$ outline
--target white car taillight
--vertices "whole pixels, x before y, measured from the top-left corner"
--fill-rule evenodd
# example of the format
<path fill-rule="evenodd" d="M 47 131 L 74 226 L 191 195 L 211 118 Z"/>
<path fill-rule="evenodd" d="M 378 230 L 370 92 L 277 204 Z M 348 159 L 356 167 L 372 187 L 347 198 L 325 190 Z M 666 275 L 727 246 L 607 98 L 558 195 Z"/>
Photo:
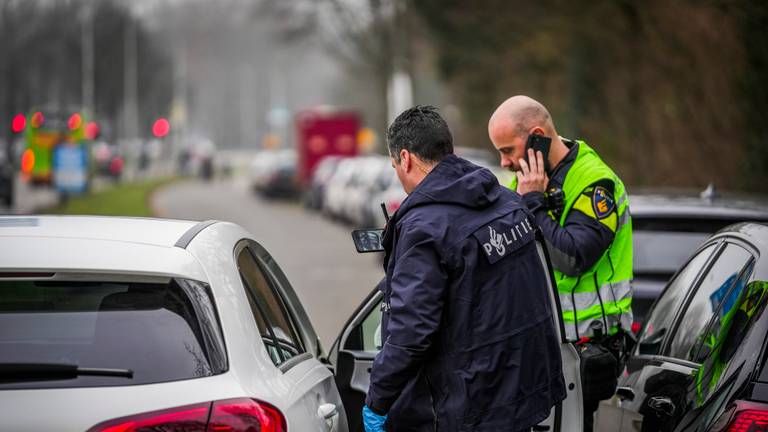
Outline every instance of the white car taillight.
<path fill-rule="evenodd" d="M 265 432 L 283 432 L 287 431 L 285 417 L 278 409 L 271 405 L 260 401 L 246 398 L 237 398 L 203 403 L 138 414 L 106 421 L 90 428 L 88 432 L 137 432 L 145 430 L 175 430 L 187 432 L 242 432 L 254 430 Z"/>

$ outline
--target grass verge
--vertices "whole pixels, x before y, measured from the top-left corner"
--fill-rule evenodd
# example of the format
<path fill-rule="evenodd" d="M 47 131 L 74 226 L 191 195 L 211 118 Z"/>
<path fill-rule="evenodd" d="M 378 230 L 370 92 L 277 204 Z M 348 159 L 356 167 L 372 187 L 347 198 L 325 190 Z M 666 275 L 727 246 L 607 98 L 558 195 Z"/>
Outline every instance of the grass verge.
<path fill-rule="evenodd" d="M 94 193 L 70 198 L 67 202 L 44 210 L 43 213 L 50 214 L 124 216 L 153 217 L 152 211 L 149 200 L 153 191 L 160 187 L 176 180 L 175 178 L 167 178 L 145 181 L 128 183 L 111 186 Z"/>

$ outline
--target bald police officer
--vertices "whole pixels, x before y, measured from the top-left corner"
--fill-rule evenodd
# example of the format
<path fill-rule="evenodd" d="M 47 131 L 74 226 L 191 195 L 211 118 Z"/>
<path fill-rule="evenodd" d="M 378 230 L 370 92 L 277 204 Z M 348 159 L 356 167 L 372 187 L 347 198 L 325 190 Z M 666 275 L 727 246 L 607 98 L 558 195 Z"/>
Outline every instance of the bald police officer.
<path fill-rule="evenodd" d="M 594 336 L 595 328 L 608 335 L 631 329 L 632 230 L 627 197 L 623 183 L 586 142 L 568 140 L 559 136 L 549 113 L 542 104 L 526 96 L 514 96 L 502 103 L 493 114 L 488 125 L 489 136 L 500 156 L 502 166 L 515 172 L 516 177 L 509 187 L 519 193 L 544 233 L 555 271 L 567 336 L 574 341 Z M 531 134 L 551 138 L 551 143 L 547 157 L 526 147 Z M 591 431 L 591 413 L 597 408 L 597 401 L 585 400 L 586 410 L 585 421 Z"/>

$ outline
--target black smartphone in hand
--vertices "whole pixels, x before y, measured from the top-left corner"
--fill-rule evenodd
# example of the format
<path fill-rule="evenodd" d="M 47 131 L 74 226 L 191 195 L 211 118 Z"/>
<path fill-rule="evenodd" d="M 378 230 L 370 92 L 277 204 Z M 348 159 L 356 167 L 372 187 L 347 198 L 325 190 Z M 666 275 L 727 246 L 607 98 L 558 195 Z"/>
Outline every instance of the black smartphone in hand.
<path fill-rule="evenodd" d="M 525 159 L 530 165 L 530 161 L 528 159 L 528 149 L 533 149 L 535 155 L 538 151 L 542 152 L 545 170 L 548 174 L 550 172 L 550 168 L 548 159 L 548 155 L 550 150 L 551 138 L 542 135 L 532 134 L 528 138 L 526 144 Z"/>

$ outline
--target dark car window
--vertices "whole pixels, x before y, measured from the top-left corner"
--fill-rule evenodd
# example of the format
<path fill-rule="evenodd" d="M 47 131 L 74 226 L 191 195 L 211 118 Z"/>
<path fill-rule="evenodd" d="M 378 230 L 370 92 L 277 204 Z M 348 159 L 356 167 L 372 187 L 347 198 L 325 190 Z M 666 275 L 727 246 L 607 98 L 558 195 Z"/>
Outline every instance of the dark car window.
<path fill-rule="evenodd" d="M 728 296 L 731 288 L 737 280 L 738 276 L 751 257 L 750 253 L 742 247 L 729 243 L 717 257 L 707 273 L 703 276 L 696 291 L 683 312 L 683 318 L 672 338 L 668 353 L 670 357 L 685 359 L 692 358 L 694 354 L 692 350 L 696 344 L 704 339 L 706 326 L 725 300 L 732 301 Z"/>
<path fill-rule="evenodd" d="M 754 260 L 745 268 L 732 285 L 730 291 L 726 294 L 718 293 L 718 297 L 723 294 L 724 296 L 720 302 L 720 306 L 708 326 L 704 337 L 698 341 L 691 351 L 692 356 L 688 359 L 701 364 L 712 352 L 715 347 L 722 343 L 721 332 L 726 331 L 725 327 L 730 327 L 733 323 L 732 318 L 737 312 L 740 306 L 745 300 L 742 296 L 745 288 L 754 268 Z"/>
<path fill-rule="evenodd" d="M 85 282 L 19 280 L 0 282 L 0 369 L 7 364 L 73 365 L 82 368 L 122 369 L 132 371 L 132 377 L 82 375 L 44 379 L 33 375 L 23 382 L 4 376 L 0 382 L 0 389 L 116 386 L 164 382 L 210 376 L 226 371 L 227 365 L 222 333 L 207 285 L 196 281 L 174 280 L 164 283 Z"/>
<path fill-rule="evenodd" d="M 667 288 L 657 302 L 647 320 L 638 344 L 639 354 L 658 354 L 661 345 L 684 298 L 699 273 L 717 245 L 713 244 L 708 246 L 694 256 L 669 284 Z"/>
<path fill-rule="evenodd" d="M 657 274 L 670 276 L 679 268 L 696 248 L 710 237 L 711 233 L 659 231 L 649 231 L 636 229 L 633 225 L 633 271 L 638 274 Z"/>
<path fill-rule="evenodd" d="M 745 218 L 724 218 L 702 217 L 667 217 L 633 216 L 633 229 L 652 231 L 677 232 L 691 233 L 712 234 L 729 225 Z"/>
<path fill-rule="evenodd" d="M 740 357 L 736 355 L 743 348 L 751 330 L 758 317 L 762 314 L 768 299 L 768 282 L 759 280 L 748 281 L 753 268 L 754 262 L 744 272 L 736 283 L 732 291 L 736 300 L 732 302 L 726 301 L 708 329 L 706 337 L 697 353 L 698 361 L 704 364 L 697 372 L 696 403 L 702 404 L 721 383 L 725 382 L 733 373 L 728 369 L 734 359 Z M 759 335 L 755 348 L 759 351 L 764 339 L 764 335 Z M 752 348 L 748 346 L 746 352 L 753 352 Z"/>
<path fill-rule="evenodd" d="M 275 290 L 262 270 L 250 249 L 246 247 L 239 252 L 237 259 L 239 269 L 245 283 L 248 300 L 266 347 L 274 363 L 278 366 L 294 356 L 306 352 L 296 332 L 290 316 L 280 296 Z"/>
<path fill-rule="evenodd" d="M 653 217 L 643 215 L 633 216 L 633 272 L 640 274 L 647 274 L 670 275 L 676 271 L 699 245 L 703 243 L 714 233 L 738 220 L 734 219 L 706 217 L 697 218 Z"/>

